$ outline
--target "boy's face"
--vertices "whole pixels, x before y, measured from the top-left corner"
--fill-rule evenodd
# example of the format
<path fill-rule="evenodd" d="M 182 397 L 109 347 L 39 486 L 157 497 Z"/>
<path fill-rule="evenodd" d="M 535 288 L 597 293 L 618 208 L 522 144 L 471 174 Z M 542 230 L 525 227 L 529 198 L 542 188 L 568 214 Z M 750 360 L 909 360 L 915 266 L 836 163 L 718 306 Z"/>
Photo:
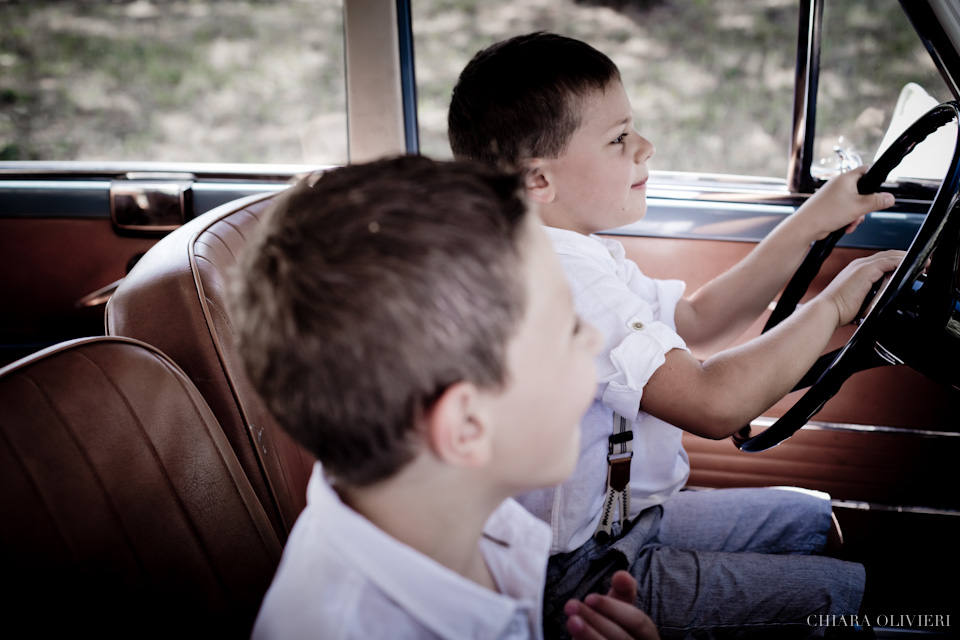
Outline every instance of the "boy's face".
<path fill-rule="evenodd" d="M 596 372 L 593 360 L 602 345 L 602 338 L 596 329 L 580 321 L 575 311 L 566 277 L 536 214 L 528 215 L 524 255 L 524 285 L 526 289 L 526 311 L 517 332 L 508 346 L 508 374 L 505 388 L 491 398 L 492 420 L 495 429 L 492 462 L 494 475 L 510 494 L 556 484 L 566 479 L 573 470 L 579 457 L 580 421 L 595 395 Z"/>
<path fill-rule="evenodd" d="M 552 198 L 541 211 L 547 224 L 587 234 L 615 228 L 640 220 L 646 214 L 646 189 L 649 172 L 646 163 L 655 153 L 653 144 L 638 134 L 634 128 L 631 106 L 621 82 L 615 79 L 602 91 L 598 91 L 582 99 L 581 126 L 572 136 L 566 149 L 559 158 L 541 159 L 543 174 L 551 187 Z"/>

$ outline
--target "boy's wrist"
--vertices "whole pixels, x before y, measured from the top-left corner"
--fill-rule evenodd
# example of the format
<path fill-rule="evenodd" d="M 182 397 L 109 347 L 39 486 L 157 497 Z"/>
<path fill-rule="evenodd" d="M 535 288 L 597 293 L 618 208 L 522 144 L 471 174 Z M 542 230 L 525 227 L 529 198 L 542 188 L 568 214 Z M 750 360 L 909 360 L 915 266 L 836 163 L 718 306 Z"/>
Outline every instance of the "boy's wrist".
<path fill-rule="evenodd" d="M 829 324 L 834 330 L 843 325 L 840 308 L 838 303 L 832 296 L 825 292 L 823 292 L 812 299 L 801 307 L 810 316 L 806 321 L 815 321 L 814 318 L 824 317 Z"/>
<path fill-rule="evenodd" d="M 825 229 L 822 224 L 818 224 L 820 221 L 813 211 L 807 210 L 802 207 L 788 218 L 788 227 L 790 237 L 795 239 L 805 247 L 835 231 L 835 229 Z"/>

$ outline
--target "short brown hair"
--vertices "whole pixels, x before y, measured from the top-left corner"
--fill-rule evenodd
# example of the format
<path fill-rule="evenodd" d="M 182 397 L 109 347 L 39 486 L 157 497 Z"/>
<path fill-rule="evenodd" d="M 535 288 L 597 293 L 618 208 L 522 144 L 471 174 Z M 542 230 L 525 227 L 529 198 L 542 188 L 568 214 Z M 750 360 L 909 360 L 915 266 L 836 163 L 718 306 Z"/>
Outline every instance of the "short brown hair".
<path fill-rule="evenodd" d="M 468 380 L 483 388 L 497 388 L 505 382 L 507 345 L 522 319 L 526 298 L 521 274 L 523 230 L 527 209 L 519 176 L 475 163 L 434 161 L 421 157 L 407 156 L 336 169 L 290 188 L 265 217 L 243 255 L 233 288 L 231 310 L 238 348 L 253 383 L 280 424 L 323 463 L 325 470 L 339 481 L 362 487 L 393 475 L 416 454 L 418 418 L 449 385 Z"/>
<path fill-rule="evenodd" d="M 521 167 L 523 160 L 533 157 L 555 158 L 561 154 L 581 123 L 582 99 L 596 91 L 602 91 L 614 80 L 620 80 L 619 70 L 609 57 L 582 41 L 546 32 L 537 32 L 508 39 L 478 52 L 463 70 L 453 91 L 448 117 L 448 138 L 455 157 L 510 167 Z"/>

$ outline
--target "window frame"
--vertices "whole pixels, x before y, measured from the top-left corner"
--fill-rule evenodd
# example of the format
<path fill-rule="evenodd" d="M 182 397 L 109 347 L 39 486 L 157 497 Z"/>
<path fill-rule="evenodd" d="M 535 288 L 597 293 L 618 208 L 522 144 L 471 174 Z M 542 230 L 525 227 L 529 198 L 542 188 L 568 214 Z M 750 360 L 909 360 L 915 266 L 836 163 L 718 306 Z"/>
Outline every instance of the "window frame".
<path fill-rule="evenodd" d="M 787 183 L 791 192 L 801 194 L 811 194 L 826 181 L 812 176 L 811 170 L 814 158 L 821 39 L 823 28 L 824 0 L 800 0 L 800 27 L 798 36 L 794 102 L 794 122 Z M 899 4 L 928 52 L 955 99 L 960 99 L 960 87 L 948 72 L 948 68 L 960 68 L 960 58 L 927 0 L 899 0 Z M 890 186 L 889 190 L 900 200 L 913 203 L 930 203 L 937 189 Z"/>

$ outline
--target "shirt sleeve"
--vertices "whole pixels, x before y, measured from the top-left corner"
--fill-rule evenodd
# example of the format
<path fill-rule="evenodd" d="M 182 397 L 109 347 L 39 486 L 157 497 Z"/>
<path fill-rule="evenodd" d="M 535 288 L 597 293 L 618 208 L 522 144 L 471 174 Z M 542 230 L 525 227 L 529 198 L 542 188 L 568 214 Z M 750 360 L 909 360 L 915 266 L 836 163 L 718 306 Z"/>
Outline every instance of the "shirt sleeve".
<path fill-rule="evenodd" d="M 604 335 L 604 348 L 597 360 L 598 378 L 597 399 L 614 411 L 633 421 L 639 412 L 644 387 L 652 375 L 665 361 L 665 354 L 674 349 L 687 349 L 684 341 L 675 331 L 674 312 L 686 286 L 680 280 L 655 280 L 643 275 L 632 260 L 612 260 L 608 264 L 586 257 L 569 255 L 561 256 L 571 284 L 578 313 Z"/>

